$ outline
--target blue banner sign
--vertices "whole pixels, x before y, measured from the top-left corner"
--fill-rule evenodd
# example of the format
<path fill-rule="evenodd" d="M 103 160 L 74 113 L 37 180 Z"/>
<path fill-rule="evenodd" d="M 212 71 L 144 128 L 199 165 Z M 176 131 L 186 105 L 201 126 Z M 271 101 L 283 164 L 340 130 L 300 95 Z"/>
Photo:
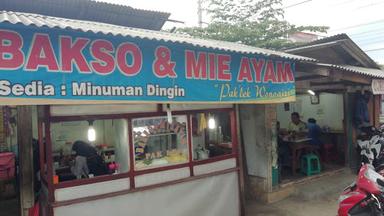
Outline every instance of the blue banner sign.
<path fill-rule="evenodd" d="M 194 103 L 267 103 L 291 101 L 295 99 L 294 63 L 283 59 L 275 58 L 268 58 L 264 56 L 243 54 L 199 47 L 185 44 L 129 37 L 117 36 L 44 27 L 38 27 L 8 24 L 2 23 L 0 27 L 0 96 L 3 102 L 10 101 L 21 104 L 26 103 L 44 104 L 74 102 L 82 103 L 104 101 L 111 101 L 169 103 L 183 102 Z"/>

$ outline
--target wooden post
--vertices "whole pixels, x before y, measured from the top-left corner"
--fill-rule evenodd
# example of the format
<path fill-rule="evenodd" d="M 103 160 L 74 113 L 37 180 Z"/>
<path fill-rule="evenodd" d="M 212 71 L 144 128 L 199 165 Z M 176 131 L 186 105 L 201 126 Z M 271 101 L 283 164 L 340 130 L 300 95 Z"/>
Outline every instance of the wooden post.
<path fill-rule="evenodd" d="M 21 216 L 28 216 L 28 210 L 33 206 L 34 202 L 34 197 L 33 182 L 34 178 L 33 165 L 32 136 L 32 106 L 17 106 L 17 132 L 18 136 L 19 156 L 19 167 L 20 183 L 19 181 L 20 189 L 20 196 Z"/>
<path fill-rule="evenodd" d="M 368 105 L 369 121 L 372 126 L 375 126 L 375 117 L 374 119 L 375 113 L 375 106 L 374 108 L 375 104 L 374 106 L 375 100 L 375 96 L 372 96 L 369 101 L 368 104 Z"/>
<path fill-rule="evenodd" d="M 267 168 L 268 172 L 267 182 L 268 188 L 268 192 L 272 192 L 273 190 L 273 185 L 272 183 L 273 179 L 273 175 L 272 168 L 274 164 L 272 163 L 276 162 L 277 158 L 277 138 L 274 130 L 276 130 L 277 115 L 276 106 L 272 104 L 269 104 L 264 106 L 265 118 L 265 123 L 264 121 L 265 129 L 265 133 L 266 143 L 265 141 L 268 157 L 268 164 Z"/>
<path fill-rule="evenodd" d="M 240 168 L 239 174 L 240 186 L 240 205 L 241 203 L 240 210 L 240 215 L 243 216 L 245 215 L 245 206 L 246 198 L 245 200 L 246 192 L 245 194 L 246 188 L 246 177 L 247 173 L 246 168 L 246 163 L 244 151 L 244 145 L 241 133 L 240 127 L 241 127 L 240 123 L 239 106 L 237 103 L 235 106 L 236 127 L 237 142 L 238 144 L 237 148 L 239 168 Z"/>
<path fill-rule="evenodd" d="M 373 99 L 374 106 L 373 111 L 374 109 L 373 114 L 373 123 L 375 127 L 379 127 L 380 125 L 381 106 L 381 95 L 375 95 L 374 94 Z"/>
<path fill-rule="evenodd" d="M 354 127 L 355 127 L 353 122 L 354 116 L 354 112 L 355 102 L 354 98 L 356 97 L 355 94 L 346 92 L 344 95 L 344 119 L 345 123 L 346 143 L 346 165 L 350 167 L 351 169 L 355 171 L 358 167 L 358 159 L 356 151 L 356 132 Z"/>

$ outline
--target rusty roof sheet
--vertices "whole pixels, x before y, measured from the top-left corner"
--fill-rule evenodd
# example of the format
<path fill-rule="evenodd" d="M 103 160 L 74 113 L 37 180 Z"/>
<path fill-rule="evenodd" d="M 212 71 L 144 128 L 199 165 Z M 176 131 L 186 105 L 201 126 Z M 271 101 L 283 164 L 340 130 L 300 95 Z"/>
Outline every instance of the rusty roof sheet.
<path fill-rule="evenodd" d="M 345 50 L 348 53 L 354 53 L 352 54 L 348 54 L 362 64 L 362 66 L 371 68 L 380 69 L 379 65 L 370 57 L 346 34 L 342 33 L 343 34 L 338 34 L 333 36 L 327 37 L 320 39 L 307 43 L 291 47 L 284 50 L 285 51 L 294 54 L 305 55 L 306 50 L 311 49 L 317 49 L 315 50 L 323 49 L 327 47 L 333 47 L 337 46 L 341 49 Z M 323 60 L 318 57 L 314 57 L 321 61 Z"/>
<path fill-rule="evenodd" d="M 245 45 L 237 43 L 213 40 L 196 38 L 185 35 L 178 34 L 159 31 L 155 31 L 128 27 L 97 22 L 54 17 L 41 15 L 37 14 L 5 11 L 0 11 L 0 23 L 5 22 L 15 24 L 22 24 L 26 26 L 33 26 L 76 30 L 86 32 L 100 33 L 104 34 L 117 36 L 118 35 L 136 38 L 171 42 L 185 44 L 189 44 L 197 47 L 201 47 L 247 54 L 258 54 L 271 57 L 277 57 L 291 60 L 307 62 L 318 62 L 315 59 L 287 53 L 265 49 Z"/>
<path fill-rule="evenodd" d="M 345 71 L 350 72 L 356 73 L 367 76 L 375 78 L 380 78 L 384 79 L 384 70 L 380 69 L 368 68 L 364 67 L 360 67 L 348 65 L 338 65 L 332 64 L 316 63 L 316 65 L 329 67 Z"/>

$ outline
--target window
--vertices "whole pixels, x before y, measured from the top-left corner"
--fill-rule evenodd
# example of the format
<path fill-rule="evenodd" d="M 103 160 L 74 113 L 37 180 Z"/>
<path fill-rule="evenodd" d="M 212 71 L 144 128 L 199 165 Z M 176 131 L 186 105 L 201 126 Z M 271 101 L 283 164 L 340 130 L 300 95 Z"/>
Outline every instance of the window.
<path fill-rule="evenodd" d="M 187 116 L 174 116 L 170 123 L 166 117 L 139 118 L 137 119 L 132 119 L 133 140 L 135 156 L 135 168 L 137 170 L 162 166 L 176 164 L 184 163 L 188 162 L 188 155 Z"/>
<path fill-rule="evenodd" d="M 231 120 L 229 112 L 217 112 L 215 113 L 200 113 L 192 115 L 192 134 L 193 152 L 193 156 L 194 160 L 201 160 L 222 155 L 231 154 L 232 152 Z"/>
<path fill-rule="evenodd" d="M 97 176 L 129 172 L 128 149 L 128 124 L 126 119 L 108 119 L 106 120 L 78 121 L 66 121 L 51 124 L 51 136 L 53 160 L 53 168 L 55 177 L 54 181 L 64 181 L 82 178 L 89 178 Z"/>

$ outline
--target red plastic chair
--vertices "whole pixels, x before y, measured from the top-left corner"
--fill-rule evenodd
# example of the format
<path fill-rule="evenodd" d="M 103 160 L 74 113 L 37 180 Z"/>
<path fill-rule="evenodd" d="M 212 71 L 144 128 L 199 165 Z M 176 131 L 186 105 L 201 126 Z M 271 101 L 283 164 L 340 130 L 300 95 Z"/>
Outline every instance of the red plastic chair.
<path fill-rule="evenodd" d="M 331 143 L 326 143 L 328 144 L 323 144 L 322 149 L 322 158 L 323 162 L 331 162 L 337 160 L 337 150 L 335 145 Z"/>
<path fill-rule="evenodd" d="M 4 153 L 0 153 L 0 195 L 3 196 L 4 196 L 6 189 L 6 185 L 13 182 L 15 178 L 15 154 L 10 152 L 6 152 Z M 14 189 L 15 191 L 15 186 Z"/>
<path fill-rule="evenodd" d="M 7 152 L 3 153 L 0 153 L 0 181 L 5 181 L 13 179 L 15 176 L 15 154 L 11 152 Z"/>
<path fill-rule="evenodd" d="M 36 202 L 33 207 L 29 209 L 29 216 L 39 216 L 40 207 L 39 202 Z"/>

